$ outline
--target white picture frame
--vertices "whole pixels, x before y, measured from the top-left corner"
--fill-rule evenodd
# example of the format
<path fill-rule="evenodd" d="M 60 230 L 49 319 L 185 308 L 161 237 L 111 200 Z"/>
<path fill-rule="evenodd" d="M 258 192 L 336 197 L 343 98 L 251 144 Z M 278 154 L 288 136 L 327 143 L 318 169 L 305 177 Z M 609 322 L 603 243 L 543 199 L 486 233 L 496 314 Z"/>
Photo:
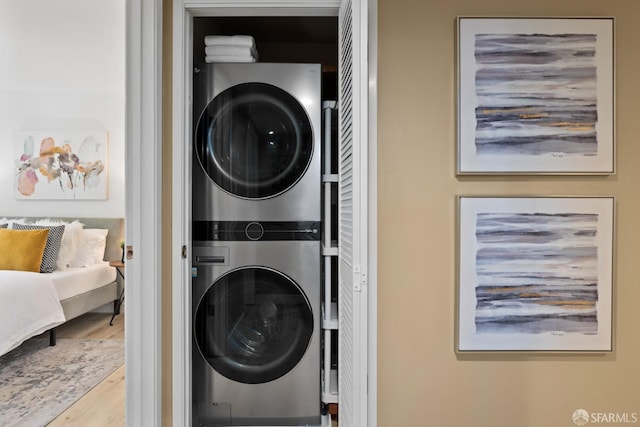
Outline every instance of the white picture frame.
<path fill-rule="evenodd" d="M 610 17 L 576 18 L 503 18 L 457 17 L 457 175 L 496 174 L 606 175 L 615 173 L 614 76 L 614 19 Z"/>
<path fill-rule="evenodd" d="M 612 315 L 614 210 L 614 197 L 494 197 L 460 196 L 458 200 L 457 315 L 457 331 L 456 348 L 458 352 L 491 351 L 575 351 L 612 352 Z"/>

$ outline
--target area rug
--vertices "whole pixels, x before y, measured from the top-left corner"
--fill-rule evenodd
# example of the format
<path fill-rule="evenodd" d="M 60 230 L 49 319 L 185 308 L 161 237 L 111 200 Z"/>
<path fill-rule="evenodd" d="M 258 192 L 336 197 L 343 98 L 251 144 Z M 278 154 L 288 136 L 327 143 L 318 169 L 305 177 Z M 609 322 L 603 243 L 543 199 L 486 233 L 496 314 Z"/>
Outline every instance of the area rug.
<path fill-rule="evenodd" d="M 10 352 L 0 357 L 0 427 L 38 427 L 45 426 L 124 363 L 124 340 L 58 339 L 56 346 L 50 347 L 48 339 L 43 338 L 32 338 Z"/>

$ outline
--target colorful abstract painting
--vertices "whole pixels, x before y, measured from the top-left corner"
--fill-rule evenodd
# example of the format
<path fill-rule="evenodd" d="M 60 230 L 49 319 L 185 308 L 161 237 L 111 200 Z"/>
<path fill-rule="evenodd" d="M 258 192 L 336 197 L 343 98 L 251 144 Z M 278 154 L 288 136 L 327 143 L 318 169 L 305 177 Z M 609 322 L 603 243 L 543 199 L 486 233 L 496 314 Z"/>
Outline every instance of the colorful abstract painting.
<path fill-rule="evenodd" d="M 477 350 L 609 350 L 611 333 L 611 295 L 613 198 L 465 198 L 460 199 L 460 328 L 463 348 L 468 345 Z"/>
<path fill-rule="evenodd" d="M 17 199 L 46 200 L 107 200 L 107 174 L 108 134 L 104 131 L 66 131 L 60 132 L 38 131 L 16 131 L 15 136 L 15 193 Z"/>
<path fill-rule="evenodd" d="M 460 18 L 459 73 L 459 172 L 566 173 L 613 173 L 613 19 L 490 19 Z"/>

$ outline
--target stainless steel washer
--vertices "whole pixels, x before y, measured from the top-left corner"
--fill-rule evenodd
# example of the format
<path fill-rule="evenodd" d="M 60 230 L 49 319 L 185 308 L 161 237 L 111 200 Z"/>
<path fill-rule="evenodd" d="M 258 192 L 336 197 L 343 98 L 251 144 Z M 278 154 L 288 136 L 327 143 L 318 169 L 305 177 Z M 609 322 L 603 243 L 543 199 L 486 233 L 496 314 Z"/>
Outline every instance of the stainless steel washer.
<path fill-rule="evenodd" d="M 269 234 L 269 228 L 261 230 L 253 223 L 252 227 L 239 226 L 236 233 L 254 236 L 257 240 L 236 241 L 235 232 L 217 234 L 218 240 L 194 241 L 192 254 L 194 270 L 192 297 L 193 339 L 192 363 L 193 387 L 193 426 L 281 426 L 320 425 L 320 242 L 314 238 L 306 240 L 264 240 Z M 301 233 L 279 230 L 294 237 L 313 235 L 309 229 Z M 217 224 L 210 229 L 230 229 L 234 226 Z"/>
<path fill-rule="evenodd" d="M 319 64 L 301 64 L 244 63 L 240 64 L 199 64 L 194 75 L 193 214 L 194 221 L 224 221 L 235 220 L 258 221 L 315 221 L 321 218 L 320 140 L 321 136 L 321 69 Z"/>

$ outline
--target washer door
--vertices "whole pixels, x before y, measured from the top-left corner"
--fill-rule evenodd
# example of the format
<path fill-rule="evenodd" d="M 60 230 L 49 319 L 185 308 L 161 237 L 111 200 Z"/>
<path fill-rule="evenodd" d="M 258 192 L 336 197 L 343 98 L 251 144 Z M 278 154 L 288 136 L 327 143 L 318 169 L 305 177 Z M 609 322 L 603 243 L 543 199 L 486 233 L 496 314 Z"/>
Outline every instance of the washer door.
<path fill-rule="evenodd" d="M 215 97 L 203 111 L 196 127 L 194 149 L 204 171 L 218 186 L 229 193 L 242 198 L 259 199 L 273 197 L 289 189 L 304 175 L 313 154 L 313 142 L 312 125 L 302 105 L 290 94 L 275 86 L 262 83 L 244 83 L 227 89 Z"/>
<path fill-rule="evenodd" d="M 314 326 L 312 310 L 304 293 L 290 278 L 276 271 L 261 267 L 251 267 L 235 270 L 223 276 L 210 287 L 199 303 L 194 320 L 194 336 L 201 354 L 213 369 L 225 377 L 238 382 L 250 384 L 265 383 L 279 378 L 294 368 L 303 356 L 309 344 Z"/>

